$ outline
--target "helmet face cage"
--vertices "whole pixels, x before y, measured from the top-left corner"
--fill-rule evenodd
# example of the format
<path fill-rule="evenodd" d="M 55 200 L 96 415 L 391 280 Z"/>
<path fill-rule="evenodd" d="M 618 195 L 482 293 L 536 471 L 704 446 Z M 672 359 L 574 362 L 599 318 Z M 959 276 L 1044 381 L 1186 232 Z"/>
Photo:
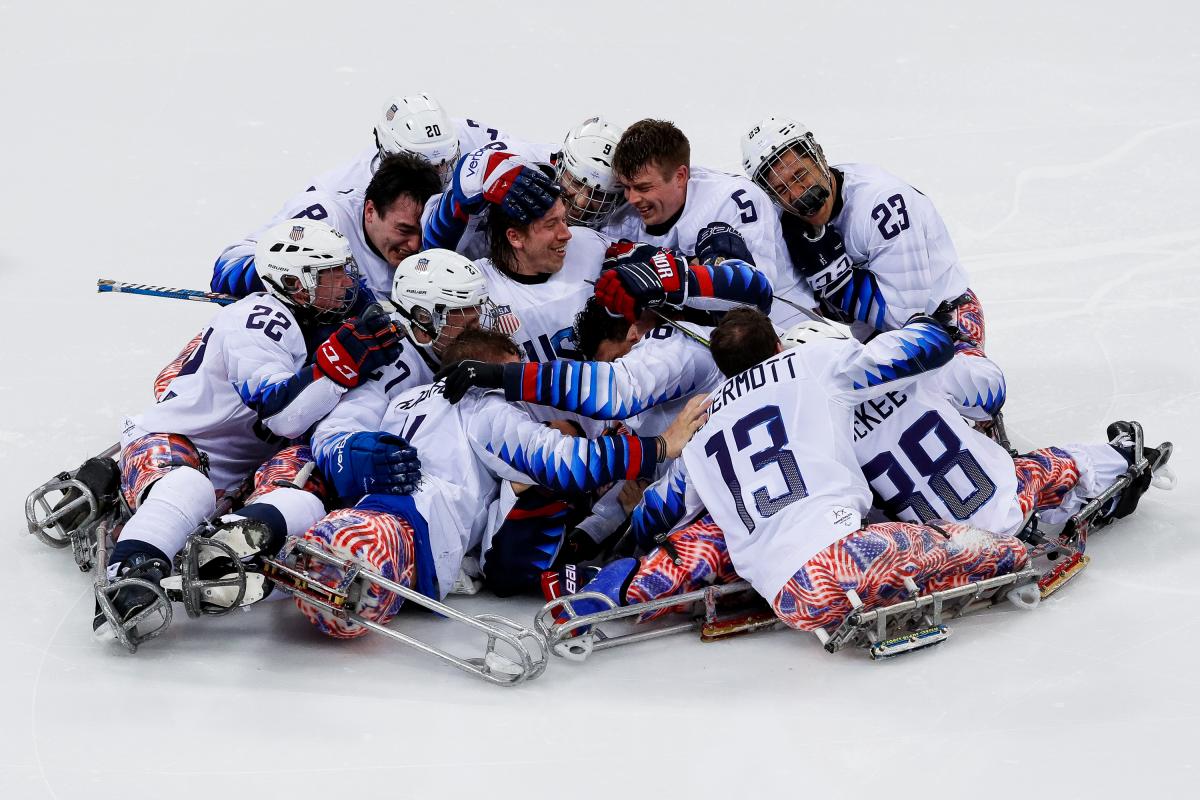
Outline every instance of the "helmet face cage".
<path fill-rule="evenodd" d="M 621 190 L 606 190 L 574 175 L 565 165 L 565 157 L 560 157 L 556 166 L 556 179 L 562 190 L 561 197 L 565 204 L 568 223 L 593 228 L 599 228 L 613 212 L 623 197 Z"/>
<path fill-rule="evenodd" d="M 784 143 L 768 156 L 753 174 L 753 181 L 766 191 L 788 212 L 800 216 L 808 216 L 818 211 L 831 194 L 831 175 L 821 148 L 816 143 L 811 133 L 806 134 Z"/>
<path fill-rule="evenodd" d="M 459 335 L 466 330 L 476 328 L 490 330 L 494 325 L 496 307 L 490 299 L 486 299 L 475 305 L 460 307 L 448 307 L 444 304 L 438 304 L 433 309 L 423 306 L 414 306 L 407 316 L 412 325 L 433 340 L 427 345 L 439 359 Z"/>
<path fill-rule="evenodd" d="M 354 305 L 358 295 L 360 286 L 360 274 L 355 259 L 351 256 L 341 263 L 312 265 L 303 267 L 301 271 L 301 286 L 307 293 L 309 300 L 303 305 L 311 310 L 318 320 L 334 320 L 343 318 Z M 331 277 L 339 270 L 349 282 L 349 286 L 339 285 L 337 281 L 321 278 L 327 275 Z"/>

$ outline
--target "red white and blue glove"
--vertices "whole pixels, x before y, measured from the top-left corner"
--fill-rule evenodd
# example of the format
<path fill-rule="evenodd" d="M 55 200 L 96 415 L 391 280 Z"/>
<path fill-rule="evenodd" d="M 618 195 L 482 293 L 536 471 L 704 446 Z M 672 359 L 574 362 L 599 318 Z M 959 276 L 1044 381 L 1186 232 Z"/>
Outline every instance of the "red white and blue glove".
<path fill-rule="evenodd" d="M 360 318 L 354 318 L 346 322 L 331 334 L 329 338 L 318 347 L 315 367 L 318 372 L 348 389 L 359 385 L 366 373 L 376 370 L 394 361 L 400 354 L 401 342 L 398 330 L 386 314 L 365 314 Z"/>
<path fill-rule="evenodd" d="M 501 208 L 503 212 L 521 224 L 526 224 L 543 216 L 553 205 L 561 191 L 559 185 L 543 170 L 510 152 L 502 151 L 489 151 L 479 155 L 479 162 L 474 164 L 465 157 L 454 178 L 454 194 L 468 214 L 480 213 L 488 204 Z"/>
<path fill-rule="evenodd" d="M 595 285 L 595 295 L 599 301 L 611 314 L 624 317 L 633 324 L 645 309 L 667 306 L 681 308 L 686 300 L 688 291 L 688 263 L 686 255 L 680 251 L 641 244 L 627 253 L 615 267 L 604 272 Z"/>

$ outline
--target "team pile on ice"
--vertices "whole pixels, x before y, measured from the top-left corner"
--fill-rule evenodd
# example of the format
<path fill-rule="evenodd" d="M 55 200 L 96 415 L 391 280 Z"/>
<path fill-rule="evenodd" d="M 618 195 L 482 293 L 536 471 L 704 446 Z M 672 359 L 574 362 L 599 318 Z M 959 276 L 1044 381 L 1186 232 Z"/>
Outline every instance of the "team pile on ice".
<path fill-rule="evenodd" d="M 284 592 L 326 634 L 347 638 L 385 628 L 406 598 L 473 625 L 492 640 L 483 659 L 443 658 L 501 683 L 532 677 L 544 667 L 544 644 L 594 640 L 613 616 L 649 618 L 689 609 L 655 601 L 682 596 L 714 602 L 729 584 L 757 602 L 736 629 L 777 622 L 839 641 L 860 633 L 880 656 L 944 639 L 940 617 L 921 608 L 1018 596 L 1028 605 L 1083 567 L 1087 530 L 1131 513 L 1151 482 L 1168 486 L 1170 445 L 1146 448 L 1137 422 L 1114 422 L 1106 442 L 1010 452 L 1000 417 L 1005 376 L 985 354 L 984 315 L 939 214 L 925 195 L 876 165 L 829 163 L 805 125 L 769 116 L 741 138 L 745 178 L 692 165 L 688 139 L 670 122 L 646 119 L 621 130 L 598 116 L 573 127 L 561 145 L 526 143 L 472 120 L 451 120 L 434 99 L 422 94 L 388 102 L 375 128 L 375 144 L 345 166 L 317 177 L 266 225 L 222 252 L 210 287 L 233 298 L 155 380 L 155 404 L 124 421 L 120 445 L 37 489 L 26 506 L 32 532 L 54 545 L 74 544 L 81 567 L 100 560 L 94 630 L 133 648 L 164 630 L 178 601 L 192 614 L 217 614 Z M 442 600 L 482 589 L 499 595 L 546 594 L 537 634 L 502 617 L 454 615 Z M 904 627 L 864 628 L 869 612 L 892 613 L 908 602 Z"/>

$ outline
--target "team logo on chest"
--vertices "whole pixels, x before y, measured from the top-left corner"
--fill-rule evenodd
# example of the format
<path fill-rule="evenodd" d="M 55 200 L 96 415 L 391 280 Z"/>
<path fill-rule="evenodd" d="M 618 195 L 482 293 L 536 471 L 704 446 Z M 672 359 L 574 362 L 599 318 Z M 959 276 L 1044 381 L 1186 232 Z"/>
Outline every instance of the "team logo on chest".
<path fill-rule="evenodd" d="M 498 305 L 495 310 L 495 321 L 493 325 L 493 329 L 512 337 L 521 328 L 521 323 L 516 314 L 512 312 L 510 305 Z"/>

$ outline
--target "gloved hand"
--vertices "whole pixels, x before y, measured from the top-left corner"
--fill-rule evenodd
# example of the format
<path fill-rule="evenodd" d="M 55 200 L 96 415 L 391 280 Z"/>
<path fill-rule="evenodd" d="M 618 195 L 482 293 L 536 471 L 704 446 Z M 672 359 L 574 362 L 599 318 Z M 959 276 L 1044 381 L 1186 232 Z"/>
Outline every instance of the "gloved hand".
<path fill-rule="evenodd" d="M 491 388 L 502 388 L 503 384 L 504 366 L 475 360 L 466 360 L 444 367 L 435 375 L 435 380 L 444 380 L 443 396 L 451 403 L 458 403 L 472 387 Z"/>
<path fill-rule="evenodd" d="M 483 158 L 482 179 L 478 184 L 478 193 L 472 192 L 465 185 L 474 182 L 465 179 L 457 181 L 456 192 L 464 194 L 460 201 L 469 213 L 478 213 L 484 209 L 484 202 L 501 208 L 505 214 L 524 225 L 543 216 L 551 208 L 561 192 L 559 185 L 536 165 L 527 162 L 511 153 L 503 151 L 489 151 Z"/>
<path fill-rule="evenodd" d="M 700 230 L 696 239 L 695 256 L 700 262 L 714 265 L 723 259 L 737 259 L 754 266 L 755 262 L 741 234 L 734 227 L 722 222 L 712 222 Z"/>
<path fill-rule="evenodd" d="M 399 436 L 379 431 L 367 432 L 353 433 L 336 444 L 326 464 L 325 471 L 340 498 L 353 499 L 369 493 L 395 494 L 411 494 L 416 488 L 421 476 L 421 464 L 415 449 Z"/>
<path fill-rule="evenodd" d="M 819 299 L 833 295 L 850 280 L 852 263 L 846 252 L 842 237 L 833 227 L 826 225 L 817 230 L 813 236 L 803 235 L 789 241 L 794 266 L 807 281 L 815 297 Z"/>
<path fill-rule="evenodd" d="M 614 268 L 625 261 L 629 257 L 632 252 L 638 248 L 653 248 L 653 245 L 644 244 L 640 244 L 627 239 L 622 239 L 607 246 L 602 264 L 602 271 Z"/>
<path fill-rule="evenodd" d="M 387 315 L 365 313 L 363 317 L 350 319 L 342 325 L 317 349 L 316 366 L 321 373 L 346 388 L 353 388 L 360 383 L 364 375 L 394 361 L 400 353 L 401 342 L 398 330 Z"/>
<path fill-rule="evenodd" d="M 642 245 L 628 255 L 624 262 L 602 274 L 595 287 L 595 296 L 610 313 L 622 316 L 633 324 L 644 309 L 668 305 L 681 308 L 687 297 L 688 260 L 682 252 L 665 248 L 646 250 L 648 246 Z"/>

